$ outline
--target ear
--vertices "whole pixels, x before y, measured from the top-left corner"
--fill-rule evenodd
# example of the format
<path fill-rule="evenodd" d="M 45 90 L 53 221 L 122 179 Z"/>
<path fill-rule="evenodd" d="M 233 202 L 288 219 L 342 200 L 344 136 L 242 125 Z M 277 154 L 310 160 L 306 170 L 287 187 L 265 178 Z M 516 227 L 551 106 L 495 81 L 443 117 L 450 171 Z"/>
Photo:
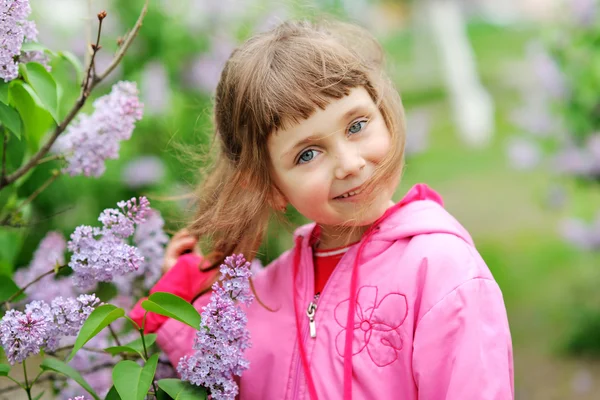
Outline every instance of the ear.
<path fill-rule="evenodd" d="M 271 194 L 270 204 L 273 209 L 280 211 L 285 211 L 285 209 L 288 203 L 289 203 L 286 197 L 276 185 L 274 185 L 272 189 Z"/>

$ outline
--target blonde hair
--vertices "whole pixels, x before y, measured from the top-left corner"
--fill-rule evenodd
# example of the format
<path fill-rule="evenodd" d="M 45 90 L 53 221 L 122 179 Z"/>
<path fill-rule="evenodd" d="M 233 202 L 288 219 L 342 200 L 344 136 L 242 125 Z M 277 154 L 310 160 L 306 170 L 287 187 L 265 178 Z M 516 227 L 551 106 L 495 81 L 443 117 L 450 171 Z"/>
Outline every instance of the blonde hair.
<path fill-rule="evenodd" d="M 332 100 L 344 97 L 354 88 L 364 87 L 378 107 L 392 136 L 392 145 L 388 154 L 367 184 L 367 191 L 390 179 L 398 179 L 402 171 L 405 139 L 404 112 L 399 95 L 383 70 L 383 52 L 376 40 L 362 28 L 341 22 L 329 22 L 287 21 L 267 32 L 261 33 L 249 39 L 232 53 L 223 70 L 216 90 L 214 113 L 216 156 L 211 166 L 205 170 L 205 178 L 197 192 L 197 210 L 188 230 L 199 238 L 209 238 L 212 252 L 207 255 L 212 267 L 219 265 L 225 257 L 233 253 L 243 253 L 249 261 L 255 257 L 264 236 L 270 215 L 282 211 L 275 209 L 274 186 L 271 176 L 271 163 L 267 146 L 267 136 L 310 117 L 317 108 L 324 109 Z"/>

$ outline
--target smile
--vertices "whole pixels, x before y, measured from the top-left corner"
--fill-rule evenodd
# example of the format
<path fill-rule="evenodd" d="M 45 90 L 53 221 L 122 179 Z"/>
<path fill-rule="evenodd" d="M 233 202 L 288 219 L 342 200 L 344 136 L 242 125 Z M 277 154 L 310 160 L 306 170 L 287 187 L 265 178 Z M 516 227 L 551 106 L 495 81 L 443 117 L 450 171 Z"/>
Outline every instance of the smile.
<path fill-rule="evenodd" d="M 364 188 L 357 188 L 359 189 L 352 190 L 334 198 L 335 199 L 341 199 L 351 197 L 359 194 L 362 193 L 363 189 Z"/>

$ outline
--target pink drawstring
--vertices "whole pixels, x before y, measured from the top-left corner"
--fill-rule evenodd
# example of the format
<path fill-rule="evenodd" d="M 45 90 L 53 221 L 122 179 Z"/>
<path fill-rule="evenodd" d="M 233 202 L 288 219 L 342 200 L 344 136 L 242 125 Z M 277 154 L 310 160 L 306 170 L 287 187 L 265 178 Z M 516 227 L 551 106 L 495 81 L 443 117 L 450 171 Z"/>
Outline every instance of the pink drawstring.
<path fill-rule="evenodd" d="M 310 398 L 312 400 L 318 400 L 314 383 L 310 371 L 303 339 L 300 328 L 301 324 L 298 315 L 297 297 L 295 293 L 297 288 L 296 281 L 296 277 L 298 272 L 302 247 L 302 236 L 298 236 L 296 240 L 296 245 L 293 270 L 293 278 L 294 292 L 293 296 L 294 302 L 294 312 L 296 320 L 296 326 L 299 349 L 302 365 L 307 381 Z"/>

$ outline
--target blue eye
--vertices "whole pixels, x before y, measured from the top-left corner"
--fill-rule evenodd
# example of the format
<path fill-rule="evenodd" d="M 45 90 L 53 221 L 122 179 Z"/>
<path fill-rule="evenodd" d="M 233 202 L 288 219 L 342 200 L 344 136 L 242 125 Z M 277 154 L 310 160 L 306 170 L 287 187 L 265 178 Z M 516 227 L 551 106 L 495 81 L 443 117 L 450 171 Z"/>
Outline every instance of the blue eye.
<path fill-rule="evenodd" d="M 313 149 L 309 149 L 302 153 L 299 158 L 297 164 L 303 164 L 311 161 L 315 158 L 316 154 L 316 150 Z"/>
<path fill-rule="evenodd" d="M 364 129 L 365 125 L 367 124 L 367 120 L 359 120 L 361 121 L 356 121 L 349 126 L 348 130 L 351 134 L 355 134 L 359 132 Z"/>

